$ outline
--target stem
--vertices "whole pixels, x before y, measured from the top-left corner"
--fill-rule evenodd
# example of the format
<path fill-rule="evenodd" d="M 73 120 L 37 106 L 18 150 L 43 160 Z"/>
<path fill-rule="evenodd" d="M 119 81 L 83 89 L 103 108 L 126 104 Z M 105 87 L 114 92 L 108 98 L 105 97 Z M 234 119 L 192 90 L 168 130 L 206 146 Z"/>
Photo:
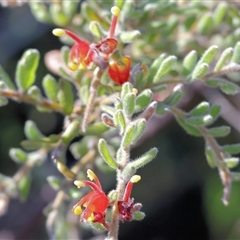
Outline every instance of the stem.
<path fill-rule="evenodd" d="M 112 210 L 112 214 L 111 223 L 109 227 L 108 238 L 106 239 L 117 240 L 118 238 L 119 225 L 118 210 L 118 201 L 124 200 L 123 199 L 123 198 L 125 187 L 127 182 L 126 180 L 122 178 L 122 172 L 127 165 L 129 161 L 130 151 L 130 147 L 125 147 L 121 146 L 122 150 L 121 159 L 118 160 L 120 166 L 122 167 L 117 170 L 117 185 L 116 189 L 117 193 L 117 198 L 115 202 L 114 203 Z M 128 125 L 131 121 L 131 119 L 127 118 L 126 119 L 126 125 Z"/>
<path fill-rule="evenodd" d="M 103 72 L 103 70 L 101 70 L 98 66 L 94 72 L 94 77 L 91 83 L 90 90 L 90 95 L 88 101 L 88 103 L 85 110 L 82 122 L 82 131 L 85 132 L 87 128 L 89 120 L 90 115 L 92 111 L 94 104 L 94 100 L 97 94 L 98 87 L 100 83 L 100 80 L 102 76 Z"/>
<path fill-rule="evenodd" d="M 225 163 L 223 155 L 221 149 L 218 144 L 214 137 L 208 133 L 208 129 L 206 127 L 202 126 L 195 126 L 201 133 L 202 134 L 204 138 L 206 143 L 212 148 L 216 157 L 219 162 L 217 165 L 222 183 L 224 187 L 223 196 L 222 200 L 224 204 L 224 205 L 228 205 L 230 196 L 231 186 L 231 174 L 228 168 Z M 183 117 L 181 118 L 187 117 L 187 114 L 183 111 L 175 107 L 171 107 L 171 111 L 175 117 Z"/>
<path fill-rule="evenodd" d="M 220 166 L 222 167 L 218 167 L 220 177 L 224 186 L 223 196 L 222 200 L 224 204 L 224 205 L 228 205 L 230 196 L 231 188 L 231 177 L 230 172 L 228 168 L 225 163 L 223 155 L 219 146 L 215 139 L 210 135 L 205 127 L 201 126 L 199 126 L 198 129 L 202 134 L 205 140 L 213 150 L 219 162 L 223 163 Z"/>
<path fill-rule="evenodd" d="M 38 106 L 44 107 L 58 112 L 62 112 L 62 108 L 61 107 L 58 103 L 50 101 L 49 100 L 44 98 L 39 101 L 38 101 L 34 99 L 30 96 L 25 93 L 17 92 L 18 91 L 8 90 L 3 89 L 1 90 L 0 91 L 0 95 L 9 99 L 16 101 L 20 100 L 21 101 Z"/>

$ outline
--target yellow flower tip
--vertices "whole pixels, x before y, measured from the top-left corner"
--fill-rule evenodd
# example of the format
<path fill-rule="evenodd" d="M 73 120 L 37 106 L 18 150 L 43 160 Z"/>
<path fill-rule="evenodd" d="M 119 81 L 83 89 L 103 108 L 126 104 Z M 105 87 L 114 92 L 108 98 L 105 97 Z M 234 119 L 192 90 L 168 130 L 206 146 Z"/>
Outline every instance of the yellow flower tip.
<path fill-rule="evenodd" d="M 68 63 L 68 66 L 70 70 L 74 71 L 78 69 L 78 65 L 76 64 L 72 61 Z"/>
<path fill-rule="evenodd" d="M 130 180 L 132 183 L 136 183 L 140 181 L 141 179 L 142 178 L 138 175 L 133 175 L 135 176 L 132 176 Z"/>
<path fill-rule="evenodd" d="M 133 88 L 133 92 L 136 96 L 138 94 L 138 90 L 135 88 Z"/>
<path fill-rule="evenodd" d="M 89 168 L 87 171 L 87 175 L 90 180 L 93 181 L 96 177 L 95 173 L 91 170 Z"/>
<path fill-rule="evenodd" d="M 124 57 L 121 59 L 122 63 L 126 66 L 130 65 L 131 61 L 131 59 L 130 58 L 125 56 L 126 57 Z"/>
<path fill-rule="evenodd" d="M 77 180 L 74 181 L 74 186 L 75 184 L 78 188 L 85 187 L 86 186 L 84 182 Z"/>
<path fill-rule="evenodd" d="M 94 219 L 94 214 L 92 213 L 87 219 L 87 221 L 92 222 L 93 222 L 95 218 Z"/>
<path fill-rule="evenodd" d="M 80 215 L 82 212 L 82 210 L 80 206 L 76 206 L 73 210 L 74 215 Z"/>
<path fill-rule="evenodd" d="M 65 30 L 64 30 L 60 28 L 55 28 L 55 30 L 54 28 L 52 32 L 53 34 L 54 35 L 58 37 L 65 35 Z"/>
<path fill-rule="evenodd" d="M 119 7 L 115 6 L 114 5 L 111 9 L 111 12 L 113 15 L 118 17 L 119 16 L 121 11 Z"/>

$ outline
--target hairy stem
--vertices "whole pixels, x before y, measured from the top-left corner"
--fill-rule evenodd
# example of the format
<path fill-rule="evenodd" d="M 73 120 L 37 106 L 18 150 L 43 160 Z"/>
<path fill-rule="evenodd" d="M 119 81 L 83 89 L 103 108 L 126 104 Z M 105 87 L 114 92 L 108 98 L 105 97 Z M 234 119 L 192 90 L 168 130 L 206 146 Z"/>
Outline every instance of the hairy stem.
<path fill-rule="evenodd" d="M 3 89 L 1 90 L 0 91 L 0 95 L 12 100 L 17 101 L 21 101 L 38 106 L 47 108 L 50 110 L 56 111 L 58 112 L 62 112 L 62 109 L 60 105 L 56 102 L 54 102 L 44 98 L 39 101 L 36 100 L 27 94 L 23 92 L 19 92 L 11 90 Z"/>
<path fill-rule="evenodd" d="M 90 95 L 88 101 L 88 103 L 85 110 L 82 122 L 82 126 L 81 127 L 83 132 L 85 132 L 87 128 L 89 120 L 90 115 L 93 109 L 94 103 L 95 98 L 96 98 L 98 87 L 99 86 L 101 77 L 102 77 L 103 72 L 99 67 L 95 69 L 94 76 L 94 77 L 91 83 L 90 90 Z"/>

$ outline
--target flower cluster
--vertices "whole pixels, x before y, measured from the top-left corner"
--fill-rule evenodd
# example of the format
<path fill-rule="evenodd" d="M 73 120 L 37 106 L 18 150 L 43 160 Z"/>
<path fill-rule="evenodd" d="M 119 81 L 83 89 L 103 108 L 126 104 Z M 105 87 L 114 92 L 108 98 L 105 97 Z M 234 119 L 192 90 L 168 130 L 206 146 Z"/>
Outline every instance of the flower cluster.
<path fill-rule="evenodd" d="M 75 215 L 81 215 L 80 220 L 88 222 L 99 223 L 103 225 L 108 230 L 108 224 L 105 219 L 107 208 L 111 206 L 110 202 L 108 199 L 107 195 L 103 192 L 102 187 L 98 178 L 93 171 L 89 170 L 87 172 L 88 177 L 92 181 L 86 180 L 81 181 L 77 180 L 73 183 L 79 188 L 89 186 L 94 191 L 88 192 L 85 196 L 81 198 L 79 202 L 73 206 L 72 210 Z M 119 220 L 123 222 L 132 220 L 134 212 L 139 211 L 142 205 L 138 203 L 134 205 L 134 199 L 130 197 L 132 189 L 133 183 L 140 181 L 140 176 L 134 175 L 127 184 L 125 190 L 124 195 L 122 200 L 117 202 L 118 210 Z M 86 209 L 82 210 L 82 208 L 83 207 Z"/>
<path fill-rule="evenodd" d="M 53 30 L 53 34 L 59 37 L 64 35 L 68 35 L 72 39 L 74 40 L 75 44 L 71 47 L 69 55 L 68 67 L 73 71 L 78 69 L 82 69 L 88 67 L 92 62 L 103 70 L 108 67 L 108 73 L 110 78 L 116 83 L 121 85 L 129 80 L 130 72 L 131 59 L 129 57 L 125 56 L 120 59 L 120 61 L 110 60 L 110 55 L 117 49 L 118 41 L 114 37 L 116 27 L 117 23 L 120 13 L 120 9 L 116 6 L 111 9 L 113 15 L 109 31 L 108 37 L 104 38 L 98 43 L 90 43 L 80 38 L 75 34 L 69 30 L 63 29 L 58 28 Z"/>
<path fill-rule="evenodd" d="M 88 169 L 87 174 L 88 176 L 91 181 L 86 180 L 80 181 L 77 180 L 73 183 L 79 188 L 87 186 L 91 187 L 93 191 L 87 194 L 75 205 L 74 206 L 72 210 L 75 215 L 81 215 L 81 220 L 84 221 L 97 222 L 102 224 L 107 228 L 108 228 L 107 224 L 105 221 L 105 217 L 107 208 L 109 205 L 108 197 L 106 195 L 103 191 L 100 183 L 99 180 L 93 171 L 89 170 Z M 83 212 L 82 210 L 82 206 L 86 208 Z"/>

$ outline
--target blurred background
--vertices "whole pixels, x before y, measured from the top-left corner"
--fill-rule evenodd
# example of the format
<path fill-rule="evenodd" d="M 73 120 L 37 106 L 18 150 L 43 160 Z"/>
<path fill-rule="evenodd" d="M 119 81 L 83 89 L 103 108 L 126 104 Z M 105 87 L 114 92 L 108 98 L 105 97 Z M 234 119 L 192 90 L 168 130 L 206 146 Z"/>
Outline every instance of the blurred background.
<path fill-rule="evenodd" d="M 240 186 L 238 182 L 233 184 L 229 207 L 224 206 L 221 201 L 223 188 L 216 169 L 212 170 L 207 164 L 204 154 L 204 142 L 202 138 L 191 137 L 184 132 L 171 115 L 167 114 L 161 117 L 154 116 L 144 140 L 141 144 L 135 147 L 132 152 L 132 158 L 139 156 L 153 146 L 158 147 L 159 153 L 156 159 L 138 172 L 142 178 L 141 182 L 135 185 L 132 194 L 136 202 L 141 202 L 146 216 L 144 221 L 121 224 L 119 239 L 174 240 L 178 239 L 191 240 L 197 239 L 201 240 L 240 239 Z M 37 85 L 41 87 L 41 80 L 49 72 L 44 64 L 44 54 L 53 49 L 60 49 L 62 45 L 58 38 L 54 37 L 51 32 L 55 25 L 40 23 L 33 17 L 28 5 L 25 4 L 19 7 L 0 7 L 0 64 L 14 80 L 16 65 L 22 54 L 28 48 L 37 48 L 41 54 L 40 65 L 37 72 Z M 36 240 L 49 239 L 45 227 L 45 217 L 42 210 L 54 199 L 56 192 L 49 187 L 45 177 L 52 175 L 60 175 L 49 158 L 43 165 L 34 168 L 31 174 L 33 178 L 30 194 L 27 200 L 12 199 L 6 212 L 0 218 L 0 240 Z M 44 135 L 59 133 L 62 129 L 63 116 L 56 113 L 40 113 L 31 105 L 11 101 L 8 105 L 0 108 L 0 173 L 11 177 L 20 167 L 9 158 L 9 149 L 13 147 L 20 147 L 20 142 L 25 139 L 23 128 L 25 121 L 29 119 L 35 122 Z M 202 86 L 194 85 L 189 88 L 187 101 L 182 104 L 183 109 L 189 110 L 204 99 L 208 93 L 214 100 L 214 96 L 233 105 L 233 100 L 221 95 L 215 90 L 208 91 Z M 223 112 L 237 121 L 236 125 L 228 137 L 220 140 L 221 144 L 240 142 L 239 127 L 239 109 L 237 104 L 234 112 L 230 111 L 228 104 L 222 104 Z M 99 171 L 99 178 L 103 183 L 104 189 L 111 190 L 114 186 L 114 175 L 107 178 Z M 91 239 L 94 234 L 87 229 L 81 239 Z M 220 118 L 216 124 L 229 124 L 228 118 Z M 206 90 L 203 95 L 199 89 Z M 234 98 L 239 100 L 239 94 Z M 100 235 L 99 239 L 104 239 Z"/>

